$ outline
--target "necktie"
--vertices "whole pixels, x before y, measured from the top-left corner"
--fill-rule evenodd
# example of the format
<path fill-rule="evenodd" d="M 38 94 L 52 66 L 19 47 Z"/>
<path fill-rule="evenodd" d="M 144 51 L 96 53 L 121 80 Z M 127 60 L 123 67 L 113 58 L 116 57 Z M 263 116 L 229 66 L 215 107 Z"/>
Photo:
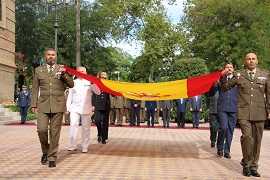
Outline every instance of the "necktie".
<path fill-rule="evenodd" d="M 181 97 L 181 105 L 183 103 L 183 99 Z"/>
<path fill-rule="evenodd" d="M 195 96 L 196 101 L 197 103 L 198 96 Z"/>
<path fill-rule="evenodd" d="M 249 72 L 250 77 L 251 81 L 253 78 L 254 72 Z"/>
<path fill-rule="evenodd" d="M 231 78 L 229 77 L 227 77 L 228 82 Z"/>
<path fill-rule="evenodd" d="M 53 72 L 53 67 L 51 65 L 49 68 L 49 75 L 51 76 Z"/>

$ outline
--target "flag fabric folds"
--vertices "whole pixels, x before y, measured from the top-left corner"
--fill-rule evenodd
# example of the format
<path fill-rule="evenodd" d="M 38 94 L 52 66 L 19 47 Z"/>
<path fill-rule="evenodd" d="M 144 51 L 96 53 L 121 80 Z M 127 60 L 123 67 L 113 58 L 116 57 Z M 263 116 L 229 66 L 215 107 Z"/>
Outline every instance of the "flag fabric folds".
<path fill-rule="evenodd" d="M 150 83 L 137 83 L 121 82 L 115 81 L 99 78 L 85 74 L 79 72 L 66 66 L 65 65 L 66 70 L 72 74 L 96 84 L 102 90 L 108 93 L 118 96 L 123 96 L 130 99 L 149 101 L 152 100 L 169 100 L 183 98 L 188 98 L 196 95 L 203 94 L 209 91 L 213 83 L 219 79 L 221 75 L 221 70 L 213 73 L 195 77 L 182 80 L 172 81 L 168 82 Z"/>

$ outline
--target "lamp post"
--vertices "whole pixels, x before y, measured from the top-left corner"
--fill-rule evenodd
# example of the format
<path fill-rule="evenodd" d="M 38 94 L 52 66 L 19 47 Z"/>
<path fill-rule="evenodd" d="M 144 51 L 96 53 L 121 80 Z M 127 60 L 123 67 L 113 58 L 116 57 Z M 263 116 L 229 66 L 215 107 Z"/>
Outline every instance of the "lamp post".
<path fill-rule="evenodd" d="M 51 7 L 54 6 L 55 10 L 55 18 L 53 26 L 55 30 L 55 49 L 54 47 L 56 54 L 57 52 L 57 37 L 58 33 L 57 31 L 59 27 L 58 20 L 58 6 L 67 7 L 69 5 L 70 1 L 71 0 L 61 0 L 63 1 L 57 0 L 45 0 L 45 3 L 49 6 L 47 7 Z"/>
<path fill-rule="evenodd" d="M 120 72 L 119 71 L 115 71 L 115 74 L 119 75 L 116 77 L 118 77 L 118 81 L 120 81 L 120 75 L 119 77 Z"/>

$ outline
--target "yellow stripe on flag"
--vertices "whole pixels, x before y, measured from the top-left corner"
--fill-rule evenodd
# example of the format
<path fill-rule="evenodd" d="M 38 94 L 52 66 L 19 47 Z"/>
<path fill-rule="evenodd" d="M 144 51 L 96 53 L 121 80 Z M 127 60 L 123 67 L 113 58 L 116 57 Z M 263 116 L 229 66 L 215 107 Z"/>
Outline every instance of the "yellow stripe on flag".
<path fill-rule="evenodd" d="M 168 82 L 152 83 L 137 83 L 119 82 L 103 79 L 101 79 L 102 83 L 106 86 L 112 90 L 117 92 L 122 93 L 123 96 L 130 99 L 150 101 L 151 100 L 169 100 L 173 99 L 186 98 L 188 97 L 187 90 L 187 79 L 175 81 Z"/>

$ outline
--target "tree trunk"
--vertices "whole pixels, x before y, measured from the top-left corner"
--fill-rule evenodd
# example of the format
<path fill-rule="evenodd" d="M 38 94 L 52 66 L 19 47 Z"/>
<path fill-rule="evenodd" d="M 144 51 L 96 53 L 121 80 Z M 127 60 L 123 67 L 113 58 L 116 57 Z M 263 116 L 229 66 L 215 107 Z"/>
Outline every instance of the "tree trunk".
<path fill-rule="evenodd" d="M 76 19 L 76 68 L 80 67 L 81 65 L 81 58 L 80 43 L 80 0 L 75 1 L 77 2 L 77 6 Z"/>

